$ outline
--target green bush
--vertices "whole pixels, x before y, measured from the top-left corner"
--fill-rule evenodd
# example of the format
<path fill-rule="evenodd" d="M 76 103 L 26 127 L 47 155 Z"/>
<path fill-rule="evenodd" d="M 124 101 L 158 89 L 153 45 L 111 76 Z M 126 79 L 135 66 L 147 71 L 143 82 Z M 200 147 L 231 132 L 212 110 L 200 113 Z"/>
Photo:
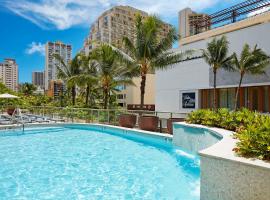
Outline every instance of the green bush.
<path fill-rule="evenodd" d="M 202 110 L 197 110 L 189 114 L 186 120 L 189 123 L 200 124 L 213 127 L 217 127 L 227 129 L 235 132 L 235 136 L 239 141 L 236 146 L 235 151 L 240 155 L 248 157 L 256 157 L 260 159 L 265 159 L 270 160 L 270 117 L 256 112 L 250 111 L 247 109 L 242 109 L 238 111 L 234 112 L 230 111 L 227 109 L 219 109 L 215 111 L 207 109 L 200 109 Z"/>

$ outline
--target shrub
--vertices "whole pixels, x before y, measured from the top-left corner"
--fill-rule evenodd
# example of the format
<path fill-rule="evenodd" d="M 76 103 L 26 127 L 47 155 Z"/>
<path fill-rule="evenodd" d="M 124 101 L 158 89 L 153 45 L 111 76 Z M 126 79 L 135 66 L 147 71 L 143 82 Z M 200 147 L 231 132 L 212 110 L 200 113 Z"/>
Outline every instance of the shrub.
<path fill-rule="evenodd" d="M 250 157 L 256 157 L 260 159 L 270 160 L 270 119 L 269 117 L 265 117 L 260 124 L 261 125 L 255 124 L 250 124 L 245 128 L 247 129 L 243 129 L 236 133 L 236 136 L 239 141 L 236 148 L 235 149 L 237 153 L 243 156 Z"/>
<path fill-rule="evenodd" d="M 186 120 L 189 123 L 200 124 L 208 126 L 224 128 L 235 132 L 235 136 L 239 141 L 236 146 L 235 151 L 239 154 L 243 156 L 252 157 L 256 157 L 260 159 L 266 159 L 270 160 L 270 117 L 256 112 L 250 111 L 247 109 L 242 109 L 238 111 L 233 112 L 223 108 L 216 111 L 205 109 L 197 110 L 189 114 Z"/>

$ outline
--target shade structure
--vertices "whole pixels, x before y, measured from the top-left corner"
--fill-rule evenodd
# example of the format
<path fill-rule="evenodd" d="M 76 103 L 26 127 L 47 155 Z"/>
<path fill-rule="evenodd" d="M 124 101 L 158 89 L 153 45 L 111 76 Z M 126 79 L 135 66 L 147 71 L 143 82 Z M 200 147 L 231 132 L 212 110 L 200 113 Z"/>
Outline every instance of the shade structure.
<path fill-rule="evenodd" d="M 4 94 L 0 94 L 0 98 L 5 99 L 16 99 L 20 97 L 10 94 L 6 93 L 5 93 Z"/>

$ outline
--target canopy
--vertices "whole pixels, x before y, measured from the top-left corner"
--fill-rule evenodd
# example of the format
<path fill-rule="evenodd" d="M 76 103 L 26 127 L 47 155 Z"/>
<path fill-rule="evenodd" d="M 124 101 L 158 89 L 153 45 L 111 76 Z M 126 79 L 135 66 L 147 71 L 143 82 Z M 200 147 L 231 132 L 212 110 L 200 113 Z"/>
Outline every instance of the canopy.
<path fill-rule="evenodd" d="M 0 98 L 11 99 L 16 99 L 20 97 L 6 93 L 3 94 L 0 94 Z"/>

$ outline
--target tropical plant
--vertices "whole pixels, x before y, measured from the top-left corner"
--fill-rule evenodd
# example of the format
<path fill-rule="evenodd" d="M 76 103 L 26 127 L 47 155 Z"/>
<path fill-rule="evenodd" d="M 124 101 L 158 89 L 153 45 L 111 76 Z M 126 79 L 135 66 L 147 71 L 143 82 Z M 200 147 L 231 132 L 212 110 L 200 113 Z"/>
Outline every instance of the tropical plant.
<path fill-rule="evenodd" d="M 1 81 L 0 84 L 0 94 L 7 93 L 13 94 L 14 92 L 5 86 L 5 83 L 4 85 Z"/>
<path fill-rule="evenodd" d="M 136 36 L 135 43 L 127 37 L 123 37 L 123 45 L 129 61 L 133 65 L 134 69 L 133 73 L 137 76 L 141 76 L 140 97 L 140 102 L 141 108 L 143 108 L 146 83 L 146 78 L 147 74 L 155 71 L 155 69 L 164 69 L 173 64 L 180 62 L 183 58 L 183 56 L 191 52 L 176 52 L 170 50 L 174 42 L 178 40 L 178 36 L 175 29 L 171 28 L 167 35 L 160 39 L 160 32 L 162 25 L 161 20 L 155 16 L 150 16 L 144 19 L 139 14 L 136 19 L 136 25 L 135 34 Z"/>
<path fill-rule="evenodd" d="M 82 64 L 81 69 L 81 73 L 73 78 L 77 79 L 77 82 L 80 87 L 86 89 L 82 93 L 85 98 L 85 105 L 87 108 L 90 100 L 90 105 L 94 106 L 93 105 L 95 100 L 94 101 L 93 97 L 97 97 L 97 88 L 98 80 L 96 76 L 97 76 L 97 69 L 94 62 L 92 62 L 90 56 L 80 55 L 79 59 L 80 59 Z"/>
<path fill-rule="evenodd" d="M 122 55 L 117 52 L 114 48 L 106 44 L 102 44 L 99 48 L 94 49 L 89 55 L 90 63 L 91 61 L 91 66 L 95 67 L 97 71 L 97 76 L 98 84 L 102 92 L 102 100 L 103 108 L 106 109 L 108 108 L 108 104 L 110 100 L 111 94 L 118 91 L 117 86 L 123 85 L 127 85 L 132 84 L 131 77 L 130 69 L 123 61 L 124 59 Z"/>
<path fill-rule="evenodd" d="M 270 118 L 267 116 L 263 116 L 263 120 L 261 120 L 259 125 L 257 124 L 249 124 L 245 129 L 241 129 L 236 135 L 236 137 L 239 141 L 236 146 L 235 151 L 239 154 L 246 157 L 256 157 L 260 159 L 266 160 L 270 160 Z"/>
<path fill-rule="evenodd" d="M 245 44 L 241 53 L 240 58 L 238 58 L 236 53 L 233 54 L 233 62 L 234 70 L 240 73 L 240 78 L 238 86 L 235 97 L 235 101 L 234 110 L 236 110 L 237 109 L 239 92 L 242 82 L 243 79 L 245 74 L 254 74 L 252 75 L 259 74 L 263 74 L 265 73 L 265 69 L 269 63 L 269 58 L 267 54 L 261 49 L 257 48 L 257 44 L 252 50 L 248 44 Z"/>
<path fill-rule="evenodd" d="M 26 83 L 21 84 L 20 88 L 20 92 L 24 94 L 25 95 L 33 95 L 34 92 L 37 88 L 34 84 L 26 82 Z"/>
<path fill-rule="evenodd" d="M 58 54 L 55 54 L 54 56 L 59 62 L 58 66 L 57 64 L 57 69 L 58 73 L 57 74 L 58 78 L 64 80 L 71 91 L 72 100 L 72 104 L 75 105 L 76 99 L 76 80 L 74 77 L 80 74 L 81 70 L 80 66 L 81 64 L 79 58 L 80 55 L 79 54 L 74 57 L 76 58 L 72 59 L 69 63 L 66 63 L 62 57 Z"/>
<path fill-rule="evenodd" d="M 229 43 L 226 37 L 224 36 L 223 36 L 219 39 L 215 38 L 207 44 L 207 48 L 202 50 L 204 59 L 209 65 L 212 69 L 214 78 L 213 89 L 214 87 L 213 102 L 214 109 L 216 109 L 217 105 L 216 96 L 216 83 L 217 71 L 221 68 L 223 68 L 227 70 L 231 69 L 231 64 L 232 56 L 228 56 L 228 47 Z"/>
<path fill-rule="evenodd" d="M 239 155 L 247 157 L 257 157 L 255 158 L 270 160 L 270 117 L 267 115 L 263 115 L 259 113 L 251 111 L 245 108 L 237 111 L 230 111 L 227 109 L 223 108 L 215 111 L 211 110 L 198 110 L 191 112 L 188 116 L 186 120 L 189 123 L 200 124 L 209 126 L 214 127 L 218 127 L 233 131 L 235 132 L 234 137 L 239 140 L 236 145 L 236 149 L 235 147 L 234 150 Z"/>

